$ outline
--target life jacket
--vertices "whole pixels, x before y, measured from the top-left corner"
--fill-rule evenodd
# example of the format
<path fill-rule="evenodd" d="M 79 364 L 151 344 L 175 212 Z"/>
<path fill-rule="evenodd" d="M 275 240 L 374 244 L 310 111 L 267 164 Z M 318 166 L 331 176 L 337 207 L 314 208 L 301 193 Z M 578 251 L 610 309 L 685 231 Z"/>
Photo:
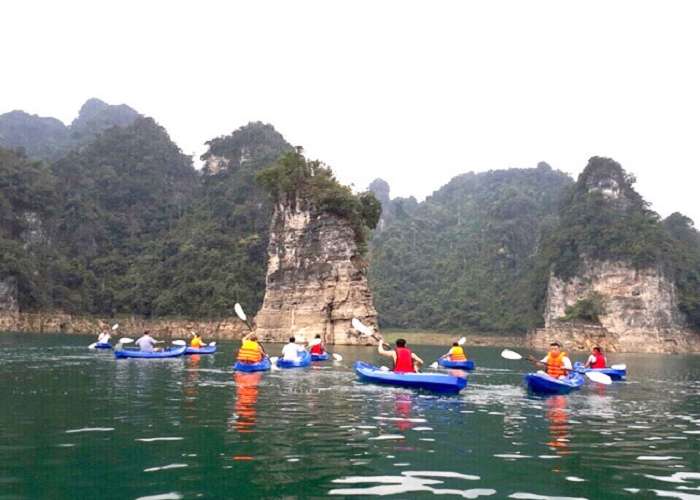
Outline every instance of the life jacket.
<path fill-rule="evenodd" d="M 310 353 L 313 354 L 319 355 L 324 353 L 325 352 L 322 344 L 320 342 L 319 344 L 313 345 L 310 350 Z"/>
<path fill-rule="evenodd" d="M 191 339 L 190 346 L 193 348 L 201 348 L 203 345 L 203 343 L 199 337 L 195 337 Z"/>
<path fill-rule="evenodd" d="M 595 358 L 595 362 L 591 364 L 591 368 L 606 368 L 606 360 L 603 354 L 601 353 L 592 353 Z"/>
<path fill-rule="evenodd" d="M 550 353 L 548 353 L 546 360 L 547 366 L 546 368 L 547 374 L 557 379 L 559 376 L 566 375 L 567 372 L 563 369 L 564 364 L 563 360 L 566 355 L 564 352 L 560 352 L 558 356 L 555 356 Z"/>
<path fill-rule="evenodd" d="M 415 372 L 413 364 L 412 353 L 410 349 L 406 348 L 397 347 L 395 348 L 396 356 L 396 360 L 394 370 L 394 372 L 403 373 L 410 373 Z"/>
<path fill-rule="evenodd" d="M 257 363 L 261 361 L 263 357 L 262 351 L 260 345 L 256 341 L 248 340 L 243 340 L 242 344 L 238 352 L 237 359 L 239 361 L 247 363 Z"/>
<path fill-rule="evenodd" d="M 459 362 L 460 361 L 466 361 L 467 359 L 466 354 L 461 346 L 453 346 L 449 352 L 449 357 L 451 361 Z"/>

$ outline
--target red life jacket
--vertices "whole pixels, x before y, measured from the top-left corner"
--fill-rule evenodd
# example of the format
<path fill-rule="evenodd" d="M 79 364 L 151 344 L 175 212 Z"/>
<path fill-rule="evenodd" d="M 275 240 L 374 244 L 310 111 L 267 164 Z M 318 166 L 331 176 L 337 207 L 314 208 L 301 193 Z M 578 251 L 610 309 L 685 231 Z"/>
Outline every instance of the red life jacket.
<path fill-rule="evenodd" d="M 597 353 L 592 353 L 595 358 L 595 362 L 591 364 L 591 368 L 606 368 L 606 360 L 603 354 L 599 353 L 595 352 Z"/>
<path fill-rule="evenodd" d="M 314 345 L 313 345 L 310 350 L 310 353 L 313 354 L 319 355 L 324 353 L 325 352 L 321 343 L 318 344 Z"/>
<path fill-rule="evenodd" d="M 410 373 L 415 372 L 412 357 L 412 353 L 410 349 L 406 348 L 397 347 L 395 348 L 396 356 L 396 360 L 395 365 L 394 372 L 403 373 L 409 372 Z"/>

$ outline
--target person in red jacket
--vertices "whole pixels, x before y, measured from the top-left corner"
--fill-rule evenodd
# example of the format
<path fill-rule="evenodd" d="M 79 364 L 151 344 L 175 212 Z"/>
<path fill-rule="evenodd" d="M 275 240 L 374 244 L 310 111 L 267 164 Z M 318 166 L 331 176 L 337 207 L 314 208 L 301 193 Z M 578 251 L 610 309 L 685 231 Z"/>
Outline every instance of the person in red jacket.
<path fill-rule="evenodd" d="M 394 372 L 401 373 L 406 373 L 417 372 L 423 363 L 423 360 L 406 347 L 406 343 L 405 339 L 396 339 L 396 348 L 393 350 L 384 348 L 384 343 L 381 339 L 378 345 L 378 352 L 382 355 L 393 358 L 394 363 Z"/>
<path fill-rule="evenodd" d="M 316 355 L 323 355 L 325 352 L 325 347 L 323 344 L 320 334 L 315 335 L 315 340 L 311 342 L 311 344 L 310 353 Z"/>
<path fill-rule="evenodd" d="M 601 348 L 597 346 L 594 346 L 591 353 L 585 364 L 585 368 L 607 368 L 607 361 L 601 350 Z"/>

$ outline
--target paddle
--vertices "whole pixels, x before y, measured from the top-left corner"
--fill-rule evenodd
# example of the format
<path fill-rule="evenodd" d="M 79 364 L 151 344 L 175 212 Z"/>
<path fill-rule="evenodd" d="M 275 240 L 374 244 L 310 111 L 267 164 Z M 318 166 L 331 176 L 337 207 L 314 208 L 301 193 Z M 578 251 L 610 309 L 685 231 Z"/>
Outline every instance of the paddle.
<path fill-rule="evenodd" d="M 111 328 L 112 331 L 116 331 L 119 327 L 119 323 L 115 323 Z M 98 342 L 96 342 L 91 344 L 87 347 L 90 349 L 95 349 Z"/>
<path fill-rule="evenodd" d="M 466 337 L 461 337 L 457 342 L 460 347 L 466 343 Z M 430 366 L 431 369 L 436 369 L 438 366 L 438 362 L 436 361 L 437 362 L 433 362 Z"/>
<path fill-rule="evenodd" d="M 387 343 L 381 337 L 377 337 L 371 328 L 363 324 L 360 320 L 356 318 L 352 318 L 351 323 L 354 329 L 358 331 L 362 337 L 371 337 L 380 342 L 387 347 L 391 348 L 391 346 Z"/>
<path fill-rule="evenodd" d="M 604 373 L 588 371 L 583 374 L 592 381 L 598 383 L 605 385 L 609 385 L 613 382 L 610 377 Z M 517 352 L 505 349 L 501 352 L 501 356 L 505 359 L 512 360 L 520 360 L 524 357 Z M 534 363 L 539 363 L 534 357 L 530 356 L 527 358 Z M 564 368 L 562 367 L 563 370 L 568 371 L 575 371 L 577 370 Z"/>
<path fill-rule="evenodd" d="M 216 341 L 213 341 L 208 344 L 211 347 L 217 346 L 215 345 L 217 344 Z"/>
<path fill-rule="evenodd" d="M 310 348 L 311 347 L 318 345 L 322 343 L 322 340 L 319 338 L 314 338 L 309 344 Z M 331 353 L 332 358 L 337 361 L 342 361 L 343 357 L 339 354 L 335 353 Z"/>
<path fill-rule="evenodd" d="M 241 319 L 248 327 L 251 332 L 253 330 L 252 326 L 247 317 L 240 304 L 236 303 L 234 306 L 234 310 L 239 319 Z"/>
<path fill-rule="evenodd" d="M 124 337 L 126 338 L 120 338 L 115 347 L 116 350 L 121 350 L 124 344 L 125 344 L 133 343 L 135 341 L 133 339 Z"/>
<path fill-rule="evenodd" d="M 174 345 L 182 347 L 187 345 L 185 340 L 175 340 L 171 342 Z"/>
<path fill-rule="evenodd" d="M 620 370 L 626 370 L 626 364 L 615 364 L 610 366 L 611 369 Z"/>

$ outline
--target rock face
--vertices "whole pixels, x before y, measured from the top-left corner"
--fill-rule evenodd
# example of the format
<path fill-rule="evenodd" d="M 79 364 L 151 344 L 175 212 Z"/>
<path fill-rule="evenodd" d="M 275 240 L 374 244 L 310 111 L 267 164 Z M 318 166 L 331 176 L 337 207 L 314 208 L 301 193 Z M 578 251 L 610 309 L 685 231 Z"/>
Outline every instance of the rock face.
<path fill-rule="evenodd" d="M 18 311 L 18 289 L 16 280 L 12 277 L 8 277 L 0 280 L 0 314 L 4 314 L 14 316 Z"/>
<path fill-rule="evenodd" d="M 687 330 L 684 319 L 677 306 L 675 287 L 658 269 L 650 268 L 636 270 L 625 263 L 608 261 L 601 262 L 584 259 L 580 275 L 566 282 L 553 275 L 549 278 L 545 311 L 545 329 L 540 329 L 530 335 L 530 343 L 537 347 L 545 347 L 553 339 L 561 340 L 569 350 L 573 345 L 582 349 L 587 349 L 596 344 L 602 344 L 607 350 L 633 352 L 669 352 L 700 351 L 700 336 Z M 587 298 L 594 292 L 599 294 L 605 299 L 604 312 L 600 317 L 600 326 L 575 324 L 561 321 L 567 307 L 572 306 L 579 300 Z"/>
<path fill-rule="evenodd" d="M 366 324 L 376 326 L 377 318 L 366 276 L 366 264 L 358 254 L 353 231 L 348 222 L 332 214 L 301 208 L 298 202 L 294 207 L 278 203 L 273 214 L 268 252 L 268 263 L 265 298 L 261 309 L 255 319 L 256 331 L 264 341 L 285 342 L 289 336 L 310 340 L 319 334 L 326 344 L 351 344 L 366 343 L 366 339 L 359 339 L 351 325 L 351 318 L 356 317 Z"/>

